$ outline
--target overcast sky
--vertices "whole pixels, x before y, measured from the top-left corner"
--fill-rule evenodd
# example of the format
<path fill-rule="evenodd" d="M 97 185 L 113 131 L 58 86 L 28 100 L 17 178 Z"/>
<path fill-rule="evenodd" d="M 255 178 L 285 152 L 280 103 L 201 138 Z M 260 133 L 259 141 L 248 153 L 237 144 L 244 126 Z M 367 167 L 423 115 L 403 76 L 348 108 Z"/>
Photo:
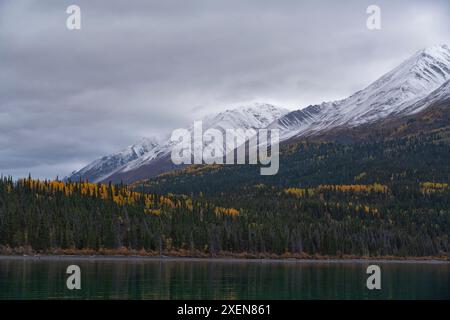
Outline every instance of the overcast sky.
<path fill-rule="evenodd" d="M 343 98 L 364 87 L 420 49 L 431 45 L 450 42 L 450 1 L 299 1 L 226 0 L 92 1 L 46 1 L 0 0 L 0 173 L 17 177 L 29 175 L 40 178 L 62 177 L 99 157 L 116 151 L 139 140 L 143 136 L 150 136 L 188 125 L 194 118 L 233 107 L 259 102 L 266 102 L 291 109 L 299 109 L 311 104 Z M 366 9 L 371 3 L 381 6 L 382 30 L 370 32 L 366 27 Z M 66 27 L 66 7 L 74 3 L 81 7 L 81 30 L 69 31 Z"/>

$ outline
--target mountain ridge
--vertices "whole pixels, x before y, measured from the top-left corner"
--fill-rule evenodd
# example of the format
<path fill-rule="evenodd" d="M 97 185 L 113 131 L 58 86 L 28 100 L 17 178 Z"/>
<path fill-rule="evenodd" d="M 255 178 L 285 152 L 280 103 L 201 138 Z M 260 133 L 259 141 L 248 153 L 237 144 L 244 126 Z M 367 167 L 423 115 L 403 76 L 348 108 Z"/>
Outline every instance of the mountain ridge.
<path fill-rule="evenodd" d="M 81 169 L 72 173 L 66 180 L 88 180 L 92 182 L 101 182 L 110 180 L 114 181 L 129 180 L 126 176 L 136 170 L 153 163 L 162 169 L 148 171 L 160 173 L 161 170 L 167 170 L 177 166 L 165 163 L 170 160 L 170 155 L 172 144 L 168 133 L 165 138 L 158 140 L 155 138 L 144 138 L 139 142 L 127 147 L 121 151 L 99 158 Z M 276 119 L 286 114 L 288 110 L 283 108 L 274 106 L 270 104 L 255 103 L 249 106 L 242 106 L 235 108 L 228 109 L 222 112 L 205 116 L 202 120 L 203 124 L 203 131 L 211 128 L 220 129 L 223 133 L 227 129 L 235 129 L 239 128 L 248 129 L 258 129 L 265 128 Z M 194 130 L 192 125 L 185 128 L 191 132 Z"/>
<path fill-rule="evenodd" d="M 215 115 L 211 115 L 204 118 L 204 129 L 211 128 L 217 128 L 223 131 L 228 128 L 280 129 L 281 142 L 286 142 L 312 136 L 323 136 L 346 131 L 340 129 L 353 128 L 376 122 L 382 119 L 405 117 L 417 113 L 442 100 L 446 100 L 450 95 L 450 48 L 446 45 L 438 45 L 418 51 L 412 56 L 365 88 L 356 92 L 347 98 L 336 101 L 326 102 L 290 112 L 284 109 L 265 104 L 230 109 Z M 97 182 L 118 181 L 131 182 L 147 178 L 177 168 L 170 160 L 171 143 L 166 141 L 151 148 L 139 156 L 132 156 L 125 159 L 115 160 L 114 155 L 111 161 L 113 165 L 108 173 L 106 169 L 91 177 L 101 177 L 90 181 Z M 103 158 L 99 159 L 72 175 L 71 179 L 90 179 L 84 173 L 97 170 L 101 166 Z M 192 131 L 192 126 L 187 129 Z"/>
<path fill-rule="evenodd" d="M 408 108 L 416 103 L 441 86 L 450 79 L 450 50 L 447 45 L 439 45 L 418 51 L 411 57 L 389 72 L 384 75 L 362 90 L 358 91 L 347 98 L 338 101 L 326 102 L 316 105 L 311 105 L 303 109 L 294 111 L 277 120 L 268 127 L 280 130 L 282 139 L 288 139 L 295 136 L 306 136 L 311 135 L 340 126 L 346 126 L 350 127 L 373 121 L 395 114 L 400 114 L 406 110 L 408 114 L 420 111 L 420 108 L 416 110 Z"/>

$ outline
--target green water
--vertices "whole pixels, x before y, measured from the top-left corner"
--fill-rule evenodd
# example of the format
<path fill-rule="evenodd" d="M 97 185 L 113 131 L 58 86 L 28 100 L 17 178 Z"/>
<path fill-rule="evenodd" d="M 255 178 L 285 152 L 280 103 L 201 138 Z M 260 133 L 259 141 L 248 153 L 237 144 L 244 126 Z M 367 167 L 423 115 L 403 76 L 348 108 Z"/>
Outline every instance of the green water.
<path fill-rule="evenodd" d="M 111 259 L 111 260 L 59 258 L 53 259 L 10 258 L 0 257 L 0 299 L 181 299 L 450 299 L 450 263 L 409 263 L 353 261 L 349 262 L 281 261 L 273 262 L 268 261 L 184 260 L 158 259 Z M 381 290 L 367 290 L 366 285 L 366 267 L 371 264 L 378 264 L 381 269 Z M 81 290 L 67 290 L 66 285 L 66 268 L 71 264 L 77 264 L 81 269 Z"/>

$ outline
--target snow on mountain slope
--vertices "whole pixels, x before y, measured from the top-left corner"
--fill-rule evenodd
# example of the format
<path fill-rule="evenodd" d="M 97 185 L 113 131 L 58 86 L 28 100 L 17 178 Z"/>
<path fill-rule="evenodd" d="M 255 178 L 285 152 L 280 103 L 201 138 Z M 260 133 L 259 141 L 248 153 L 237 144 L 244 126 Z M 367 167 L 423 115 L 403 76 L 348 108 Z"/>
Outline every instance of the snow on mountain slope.
<path fill-rule="evenodd" d="M 74 171 L 69 178 L 74 181 L 80 180 L 88 180 L 92 182 L 97 182 L 106 178 L 111 174 L 122 167 L 124 165 L 147 154 L 154 154 L 160 147 L 159 142 L 154 138 L 143 138 L 141 141 L 126 148 L 120 151 L 98 159 L 89 164 L 85 167 L 77 171 Z"/>
<path fill-rule="evenodd" d="M 285 114 L 288 113 L 288 109 L 279 108 L 269 104 L 255 104 L 252 106 L 243 106 L 227 110 L 218 114 L 205 116 L 202 120 L 203 132 L 211 128 L 218 129 L 223 132 L 227 129 L 236 129 L 240 128 L 245 129 L 258 129 L 265 128 L 271 123 Z M 150 163 L 157 157 L 146 155 L 130 162 L 123 167 L 119 172 L 127 172 L 135 169 Z M 159 150 L 158 156 L 166 155 L 172 151 L 172 144 L 169 136 L 166 142 Z M 223 150 L 223 146 L 216 146 L 226 152 L 232 151 L 228 148 L 227 150 Z M 193 132 L 193 127 L 192 125 L 188 127 L 188 131 Z"/>
<path fill-rule="evenodd" d="M 410 105 L 403 110 L 403 114 L 408 115 L 417 113 L 426 109 L 430 106 L 439 102 L 450 101 L 450 79 L 441 86 L 432 92 L 428 95 L 414 103 Z"/>
<path fill-rule="evenodd" d="M 88 179 L 93 182 L 98 182 L 110 179 L 115 175 L 136 170 L 143 166 L 147 165 L 171 152 L 173 143 L 170 140 L 170 134 L 166 138 L 159 142 L 154 139 L 144 139 L 143 142 L 133 145 L 117 153 L 100 158 L 82 169 L 73 173 L 70 177 L 71 180 Z M 220 129 L 223 133 L 226 129 L 235 129 L 239 128 L 246 129 L 257 129 L 264 128 L 277 119 L 288 113 L 288 109 L 279 108 L 269 104 L 255 104 L 252 106 L 244 106 L 227 110 L 218 114 L 206 116 L 202 121 L 204 131 L 210 128 Z M 187 128 L 191 133 L 194 130 L 192 125 Z"/>
<path fill-rule="evenodd" d="M 326 102 L 319 105 L 313 105 L 301 110 L 294 111 L 275 121 L 268 127 L 280 129 L 282 140 L 295 136 L 305 136 L 340 126 L 353 126 L 374 121 L 395 114 L 411 114 L 420 110 L 420 106 L 416 103 L 444 84 L 450 77 L 450 50 L 445 44 L 425 49 L 420 51 L 364 89 L 343 100 L 332 102 Z"/>
<path fill-rule="evenodd" d="M 246 107 L 244 106 L 222 112 L 216 115 L 208 116 L 203 119 L 203 124 L 204 130 L 211 128 L 222 129 L 222 130 L 239 128 L 248 129 L 252 128 L 255 129 L 266 128 L 271 123 L 285 114 L 288 113 L 288 109 L 278 108 L 269 104 L 255 104 L 254 106 Z"/>
<path fill-rule="evenodd" d="M 281 140 L 310 135 L 341 127 L 353 127 L 392 116 L 410 115 L 419 112 L 438 100 L 449 98 L 450 62 L 450 50 L 445 44 L 425 49 L 420 51 L 364 89 L 355 93 L 346 99 L 309 106 L 303 109 L 291 112 L 266 104 L 258 104 L 248 107 L 242 107 L 225 111 L 215 115 L 208 116 L 203 119 L 203 130 L 214 128 L 221 130 L 241 128 L 246 129 L 258 129 L 262 128 L 279 129 Z M 99 159 L 72 175 L 70 179 L 88 179 L 95 182 L 104 181 L 132 181 L 148 177 L 150 172 L 156 174 L 166 171 L 174 166 L 170 162 L 170 154 L 172 145 L 169 135 L 163 141 L 157 142 L 152 139 L 129 147 L 122 151 Z M 186 129 L 192 132 L 192 125 Z M 227 148 L 226 152 L 232 151 Z"/>

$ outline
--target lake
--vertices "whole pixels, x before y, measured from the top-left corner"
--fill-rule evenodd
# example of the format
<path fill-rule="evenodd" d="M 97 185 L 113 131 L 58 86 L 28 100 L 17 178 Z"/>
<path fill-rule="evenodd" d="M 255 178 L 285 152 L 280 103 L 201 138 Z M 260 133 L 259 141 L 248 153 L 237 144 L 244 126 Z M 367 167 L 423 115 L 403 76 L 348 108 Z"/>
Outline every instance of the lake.
<path fill-rule="evenodd" d="M 347 261 L 316 261 L 252 260 L 200 259 L 114 258 L 62 257 L 0 257 L 0 299 L 450 299 L 450 262 L 404 262 L 382 261 L 369 262 L 361 260 Z M 81 268 L 81 290 L 69 290 L 66 286 L 66 268 L 73 263 Z M 367 290 L 366 285 L 367 275 L 366 270 L 371 263 L 381 267 L 381 290 Z"/>

